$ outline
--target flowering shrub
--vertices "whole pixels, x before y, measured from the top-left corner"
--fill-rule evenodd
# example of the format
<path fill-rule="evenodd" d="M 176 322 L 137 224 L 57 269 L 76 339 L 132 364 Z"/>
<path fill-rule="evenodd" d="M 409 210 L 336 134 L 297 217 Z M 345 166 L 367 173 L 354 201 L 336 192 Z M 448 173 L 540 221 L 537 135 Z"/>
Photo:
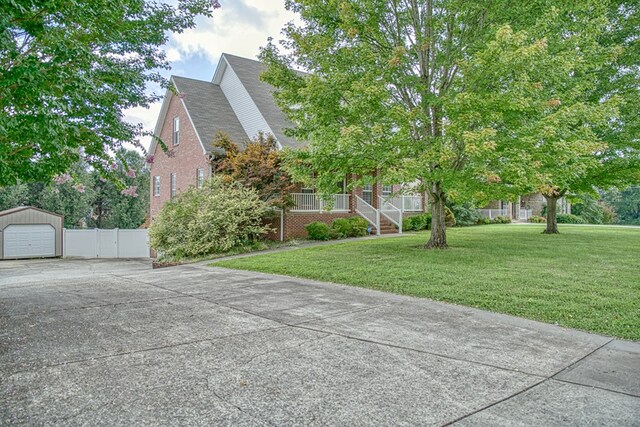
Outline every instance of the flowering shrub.
<path fill-rule="evenodd" d="M 218 177 L 214 177 L 204 183 L 203 189 L 192 188 L 178 195 L 176 199 L 165 204 L 149 229 L 150 245 L 159 252 L 162 258 L 175 260 L 203 256 L 216 253 L 222 253 L 236 247 L 251 243 L 271 229 L 264 225 L 262 219 L 270 209 L 265 202 L 261 201 L 256 191 L 236 183 L 225 183 Z"/>

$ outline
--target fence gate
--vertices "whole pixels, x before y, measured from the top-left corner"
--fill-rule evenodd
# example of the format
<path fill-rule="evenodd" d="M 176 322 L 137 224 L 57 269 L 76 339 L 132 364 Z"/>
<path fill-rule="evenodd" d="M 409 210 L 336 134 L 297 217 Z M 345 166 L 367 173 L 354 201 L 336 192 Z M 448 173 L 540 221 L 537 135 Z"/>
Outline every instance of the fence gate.
<path fill-rule="evenodd" d="M 69 257 L 102 258 L 148 258 L 150 254 L 148 242 L 148 231 L 145 229 L 133 229 L 129 230 L 125 229 L 98 229 L 80 230 L 64 229 L 63 255 Z"/>

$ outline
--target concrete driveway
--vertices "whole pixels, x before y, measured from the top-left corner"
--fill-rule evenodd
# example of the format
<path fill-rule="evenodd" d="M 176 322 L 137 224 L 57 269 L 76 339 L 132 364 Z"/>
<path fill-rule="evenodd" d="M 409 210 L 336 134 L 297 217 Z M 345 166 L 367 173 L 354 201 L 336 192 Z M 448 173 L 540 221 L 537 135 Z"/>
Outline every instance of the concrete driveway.
<path fill-rule="evenodd" d="M 151 271 L 148 261 L 0 261 L 0 425 L 349 425 L 628 425 L 640 425 L 640 345 L 473 309 L 325 283 L 199 266 L 184 266 Z"/>

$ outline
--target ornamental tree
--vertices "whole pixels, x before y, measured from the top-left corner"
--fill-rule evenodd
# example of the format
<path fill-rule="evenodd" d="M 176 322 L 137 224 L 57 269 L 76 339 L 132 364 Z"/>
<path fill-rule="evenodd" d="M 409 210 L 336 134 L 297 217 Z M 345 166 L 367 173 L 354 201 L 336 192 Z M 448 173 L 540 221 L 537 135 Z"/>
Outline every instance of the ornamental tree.
<path fill-rule="evenodd" d="M 219 7 L 217 0 L 180 0 L 176 6 L 147 0 L 124 0 L 120 1 L 88 0 L 37 2 L 30 0 L 11 0 L 0 3 L 0 185 L 12 185 L 19 182 L 49 181 L 54 175 L 63 173 L 81 159 L 100 171 L 110 163 L 109 152 L 114 152 L 125 143 L 135 142 L 142 133 L 141 128 L 123 121 L 123 110 L 137 106 L 145 107 L 159 99 L 159 95 L 146 93 L 147 82 L 167 84 L 156 70 L 170 67 L 161 46 L 167 41 L 169 32 L 178 32 L 194 26 L 197 15 L 210 16 L 213 8 Z"/>
<path fill-rule="evenodd" d="M 237 142 L 232 141 L 227 134 L 221 132 L 216 135 L 213 146 L 222 150 L 224 154 L 214 159 L 212 165 L 215 174 L 219 174 L 226 182 L 238 182 L 246 187 L 255 189 L 262 200 L 273 206 L 282 208 L 291 205 L 289 193 L 293 191 L 294 186 L 289 176 L 283 169 L 283 153 L 277 149 L 275 138 L 270 134 L 266 136 L 262 133 L 252 140 L 247 142 L 242 148 Z"/>

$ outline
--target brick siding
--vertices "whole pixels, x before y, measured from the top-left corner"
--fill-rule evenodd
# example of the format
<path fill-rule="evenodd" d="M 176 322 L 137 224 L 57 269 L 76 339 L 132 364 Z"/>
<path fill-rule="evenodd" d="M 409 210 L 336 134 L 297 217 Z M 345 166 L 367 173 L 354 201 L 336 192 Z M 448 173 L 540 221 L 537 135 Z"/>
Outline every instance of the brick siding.
<path fill-rule="evenodd" d="M 154 218 L 161 208 L 170 198 L 171 187 L 170 177 L 171 173 L 176 173 L 176 189 L 178 193 L 196 185 L 197 173 L 197 168 L 205 168 L 205 177 L 209 177 L 209 163 L 187 114 L 182 101 L 178 98 L 172 95 L 160 135 L 161 139 L 167 144 L 167 148 L 173 151 L 173 157 L 169 157 L 158 144 L 154 153 L 154 162 L 151 166 L 150 173 L 151 184 L 150 189 L 150 218 Z M 176 116 L 180 118 L 180 134 L 179 145 L 172 147 L 173 133 L 173 120 Z M 154 176 L 160 176 L 160 196 L 154 196 Z"/>

